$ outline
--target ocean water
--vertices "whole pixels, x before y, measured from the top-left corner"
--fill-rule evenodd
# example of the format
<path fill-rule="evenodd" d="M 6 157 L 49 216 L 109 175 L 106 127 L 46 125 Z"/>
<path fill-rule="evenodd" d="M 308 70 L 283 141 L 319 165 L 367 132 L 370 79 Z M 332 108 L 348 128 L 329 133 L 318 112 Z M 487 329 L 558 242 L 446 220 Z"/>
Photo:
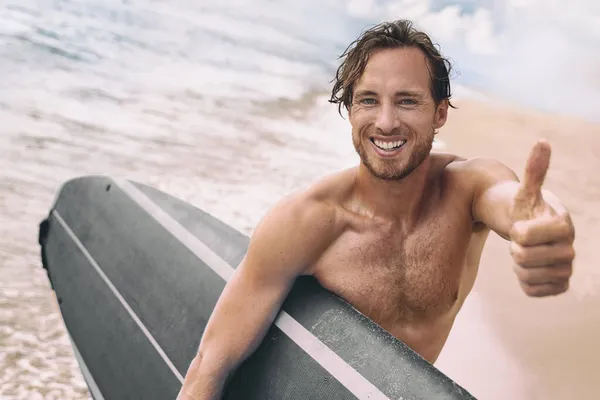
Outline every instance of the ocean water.
<path fill-rule="evenodd" d="M 381 19 L 382 15 L 416 17 L 455 53 L 461 72 L 456 78 L 457 95 L 485 97 L 482 92 L 503 88 L 500 66 L 491 72 L 481 66 L 489 56 L 501 66 L 508 53 L 486 51 L 503 46 L 511 31 L 495 31 L 516 23 L 497 2 L 398 1 L 394 2 L 314 0 L 303 1 L 233 0 L 222 2 L 182 0 L 169 1 L 60 0 L 4 0 L 0 2 L 0 398 L 5 399 L 85 399 L 89 396 L 74 358 L 46 276 L 40 265 L 36 226 L 46 214 L 59 185 L 67 179 L 84 174 L 104 174 L 147 182 L 209 211 L 247 234 L 261 216 L 281 195 L 311 183 L 312 179 L 356 163 L 347 123 L 326 100 L 338 56 L 363 27 Z M 578 77 L 571 86 L 559 80 L 557 86 L 566 97 L 579 83 Z M 531 104 L 552 108 L 559 104 L 542 99 Z M 598 30 L 587 33 L 590 46 L 597 44 Z M 453 29 L 443 21 L 464 21 L 462 28 Z M 585 109 L 578 109 L 585 117 L 594 117 Z M 578 94 L 596 93 L 584 88 Z"/>

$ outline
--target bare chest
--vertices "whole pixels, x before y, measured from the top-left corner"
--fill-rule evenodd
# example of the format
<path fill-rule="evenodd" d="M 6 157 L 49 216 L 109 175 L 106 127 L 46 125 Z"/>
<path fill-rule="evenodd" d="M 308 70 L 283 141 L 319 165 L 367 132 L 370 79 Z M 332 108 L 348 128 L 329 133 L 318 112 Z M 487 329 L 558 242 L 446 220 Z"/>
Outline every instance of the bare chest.
<path fill-rule="evenodd" d="M 472 228 L 470 222 L 457 220 L 442 221 L 431 219 L 408 235 L 392 231 L 377 230 L 349 231 L 343 234 L 318 262 L 316 277 L 324 287 L 340 296 L 370 318 L 385 325 L 414 320 L 431 320 L 446 314 L 453 308 L 460 296 Z"/>

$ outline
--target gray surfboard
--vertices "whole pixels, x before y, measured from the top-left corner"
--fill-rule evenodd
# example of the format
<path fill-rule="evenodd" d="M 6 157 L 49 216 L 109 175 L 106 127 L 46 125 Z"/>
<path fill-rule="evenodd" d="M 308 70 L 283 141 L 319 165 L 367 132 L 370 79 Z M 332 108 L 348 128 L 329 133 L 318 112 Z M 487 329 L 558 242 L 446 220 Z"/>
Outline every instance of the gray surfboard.
<path fill-rule="evenodd" d="M 43 264 L 47 271 L 84 377 L 95 399 L 175 399 L 188 367 L 197 350 L 204 328 L 222 290 L 247 249 L 248 238 L 217 219 L 185 202 L 146 185 L 99 176 L 86 176 L 66 182 L 61 188 L 47 218 L 40 225 L 39 239 Z M 469 393 L 407 347 L 344 301 L 323 288 L 311 277 L 301 277 L 296 281 L 279 314 L 258 349 L 238 369 L 226 387 L 224 400 L 313 399 L 473 399 Z"/>

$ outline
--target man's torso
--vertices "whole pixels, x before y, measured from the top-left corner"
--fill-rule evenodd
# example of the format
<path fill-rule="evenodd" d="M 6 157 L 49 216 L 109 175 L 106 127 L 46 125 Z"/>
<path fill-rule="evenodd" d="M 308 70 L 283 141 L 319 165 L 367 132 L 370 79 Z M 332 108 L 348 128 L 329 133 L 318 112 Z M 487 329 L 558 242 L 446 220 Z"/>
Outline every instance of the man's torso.
<path fill-rule="evenodd" d="M 344 171 L 329 179 L 321 194 L 321 200 L 334 206 L 338 222 L 343 227 L 307 272 L 315 276 L 322 286 L 339 296 L 431 362 L 437 358 L 446 340 L 455 317 L 474 283 L 482 250 L 490 230 L 473 222 L 471 210 L 473 194 L 469 182 L 469 174 L 461 170 L 461 162 L 451 155 L 432 154 L 430 179 L 416 220 L 410 227 L 389 221 L 365 216 L 353 211 L 351 205 L 354 170 Z M 398 208 L 402 208 L 402 199 L 398 198 Z"/>

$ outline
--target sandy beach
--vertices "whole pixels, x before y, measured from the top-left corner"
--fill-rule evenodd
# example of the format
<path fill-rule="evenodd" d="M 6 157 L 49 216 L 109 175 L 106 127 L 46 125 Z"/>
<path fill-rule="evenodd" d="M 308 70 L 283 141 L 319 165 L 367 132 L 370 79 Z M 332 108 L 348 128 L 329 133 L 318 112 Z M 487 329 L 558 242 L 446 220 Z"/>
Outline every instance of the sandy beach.
<path fill-rule="evenodd" d="M 569 292 L 553 298 L 531 299 L 523 294 L 513 273 L 507 242 L 492 234 L 484 252 L 477 281 L 471 296 L 460 313 L 450 338 L 437 366 L 482 399 L 591 399 L 600 396 L 600 382 L 597 377 L 600 348 L 596 340 L 600 335 L 600 273 L 598 267 L 596 248 L 600 234 L 598 202 L 600 198 L 600 157 L 600 125 L 588 123 L 568 117 L 518 109 L 504 102 L 494 104 L 460 101 L 458 110 L 453 111 L 441 136 L 448 142 L 448 150 L 468 157 L 485 156 L 499 158 L 522 176 L 525 160 L 532 145 L 540 138 L 547 139 L 553 147 L 552 160 L 545 187 L 560 197 L 571 211 L 577 234 L 575 245 L 577 255 L 574 266 L 574 274 Z"/>

